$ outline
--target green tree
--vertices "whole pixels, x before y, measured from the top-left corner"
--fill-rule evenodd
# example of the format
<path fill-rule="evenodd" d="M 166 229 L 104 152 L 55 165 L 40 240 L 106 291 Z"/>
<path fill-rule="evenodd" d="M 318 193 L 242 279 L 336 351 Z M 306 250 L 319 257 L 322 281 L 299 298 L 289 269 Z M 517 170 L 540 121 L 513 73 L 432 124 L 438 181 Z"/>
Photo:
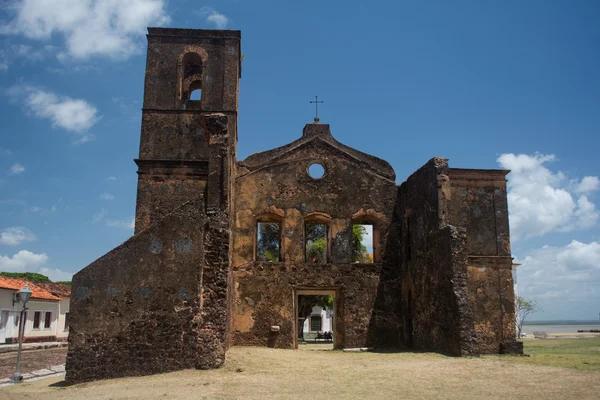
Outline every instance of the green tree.
<path fill-rule="evenodd" d="M 70 281 L 58 281 L 54 283 L 61 284 L 65 284 L 71 286 L 72 284 L 72 282 Z"/>
<path fill-rule="evenodd" d="M 300 319 L 299 326 L 299 338 L 304 339 L 303 334 L 303 328 L 305 320 L 309 317 L 312 312 L 313 307 L 317 306 L 322 308 L 326 310 L 333 310 L 334 302 L 334 296 L 330 295 L 298 295 L 298 318 Z"/>
<path fill-rule="evenodd" d="M 367 253 L 367 248 L 363 243 L 364 237 L 367 233 L 365 225 L 359 224 L 353 224 L 352 229 L 352 262 L 372 262 L 372 261 Z"/>
<path fill-rule="evenodd" d="M 305 228 L 306 240 L 306 258 L 307 262 L 316 263 L 326 263 L 327 237 L 327 225 L 323 224 L 306 224 Z"/>
<path fill-rule="evenodd" d="M 53 282 L 46 276 L 38 273 L 26 272 L 22 273 L 10 272 L 0 272 L 0 276 L 3 276 L 13 278 L 17 278 L 27 280 L 33 282 Z"/>
<path fill-rule="evenodd" d="M 515 296 L 515 311 L 517 322 L 517 334 L 519 338 L 522 336 L 522 327 L 528 315 L 542 310 L 537 304 L 534 300 L 528 301 L 523 298 L 519 296 Z"/>
<path fill-rule="evenodd" d="M 258 224 L 257 253 L 257 260 L 262 261 L 268 261 L 277 262 L 279 261 L 280 245 L 280 224 L 276 223 L 262 222 Z"/>

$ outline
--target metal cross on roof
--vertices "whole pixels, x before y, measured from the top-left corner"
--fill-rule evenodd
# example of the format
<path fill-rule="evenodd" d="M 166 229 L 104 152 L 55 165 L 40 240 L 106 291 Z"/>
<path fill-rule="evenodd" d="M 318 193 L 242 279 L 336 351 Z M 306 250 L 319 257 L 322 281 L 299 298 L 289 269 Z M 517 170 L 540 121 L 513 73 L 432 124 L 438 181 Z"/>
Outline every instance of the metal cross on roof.
<path fill-rule="evenodd" d="M 323 101 L 319 101 L 318 98 L 318 96 L 315 96 L 315 101 L 310 101 L 310 103 L 314 103 L 316 108 L 316 115 L 314 119 L 315 122 L 319 122 L 318 111 L 318 105 L 319 103 L 323 103 Z"/>

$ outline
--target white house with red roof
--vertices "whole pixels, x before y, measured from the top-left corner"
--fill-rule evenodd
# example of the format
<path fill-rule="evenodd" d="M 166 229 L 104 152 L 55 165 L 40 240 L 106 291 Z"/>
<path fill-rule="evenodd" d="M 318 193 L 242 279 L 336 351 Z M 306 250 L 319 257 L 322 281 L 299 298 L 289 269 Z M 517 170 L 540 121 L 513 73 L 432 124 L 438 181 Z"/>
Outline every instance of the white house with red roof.
<path fill-rule="evenodd" d="M 67 339 L 68 335 L 69 318 L 70 286 L 65 284 L 49 283 L 34 283 L 23 279 L 11 278 L 0 276 L 0 344 L 17 343 L 20 312 L 22 308 L 22 303 L 14 303 L 15 294 L 27 284 L 32 291 L 32 295 L 27 305 L 28 311 L 25 319 L 24 342 L 61 341 Z"/>

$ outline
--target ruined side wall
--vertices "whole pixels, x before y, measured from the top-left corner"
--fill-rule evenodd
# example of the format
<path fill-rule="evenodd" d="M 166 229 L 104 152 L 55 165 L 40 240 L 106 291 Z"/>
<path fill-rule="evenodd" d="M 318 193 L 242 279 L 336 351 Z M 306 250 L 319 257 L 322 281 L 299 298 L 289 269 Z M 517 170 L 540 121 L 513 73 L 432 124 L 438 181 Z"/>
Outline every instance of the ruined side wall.
<path fill-rule="evenodd" d="M 514 289 L 513 285 L 508 218 L 508 209 L 505 177 L 508 171 L 498 170 L 480 170 L 450 169 L 446 187 L 449 191 L 449 219 L 453 225 L 464 227 L 467 233 L 468 275 L 468 287 L 471 307 L 473 311 L 478 353 L 522 353 L 522 345 L 515 340 Z"/>
<path fill-rule="evenodd" d="M 473 332 L 472 317 L 467 290 L 466 238 L 464 232 L 445 223 L 447 211 L 447 199 L 442 187 L 447 178 L 448 168 L 446 159 L 434 158 L 408 178 L 398 189 L 397 222 L 400 227 L 399 240 L 400 244 L 399 273 L 402 283 L 400 294 L 402 301 L 403 340 L 408 347 L 425 350 L 434 350 L 456 355 L 468 354 L 472 352 Z"/>
<path fill-rule="evenodd" d="M 98 379 L 151 374 L 209 364 L 216 367 L 224 361 L 219 338 L 223 336 L 224 325 L 214 324 L 207 331 L 202 317 L 207 305 L 202 303 L 203 287 L 210 288 L 212 277 L 203 277 L 204 227 L 207 222 L 204 212 L 204 198 L 199 198 L 182 206 L 156 224 L 141 232 L 79 272 L 73 277 L 73 294 L 71 298 L 69 343 L 66 380 L 69 384 Z M 214 340 L 208 343 L 200 337 L 210 337 Z"/>
<path fill-rule="evenodd" d="M 455 355 L 462 355 L 471 354 L 474 342 L 472 321 L 470 317 L 467 288 L 467 262 L 464 250 L 466 236 L 463 230 L 450 226 L 440 229 L 427 235 L 426 239 L 428 243 L 425 251 L 411 263 L 407 278 L 410 282 L 412 327 L 412 345 L 415 349 L 426 350 L 436 350 Z"/>
<path fill-rule="evenodd" d="M 73 281 L 70 312 L 71 317 L 66 381 L 70 384 L 97 379 L 151 374 L 187 368 L 216 368 L 224 362 L 228 338 L 228 275 L 230 259 L 229 196 L 231 192 L 229 176 L 233 152 L 230 147 L 227 115 L 218 114 L 204 114 L 201 122 L 209 144 L 207 168 L 208 174 L 205 193 L 197 193 L 195 199 L 181 205 L 75 275 Z"/>

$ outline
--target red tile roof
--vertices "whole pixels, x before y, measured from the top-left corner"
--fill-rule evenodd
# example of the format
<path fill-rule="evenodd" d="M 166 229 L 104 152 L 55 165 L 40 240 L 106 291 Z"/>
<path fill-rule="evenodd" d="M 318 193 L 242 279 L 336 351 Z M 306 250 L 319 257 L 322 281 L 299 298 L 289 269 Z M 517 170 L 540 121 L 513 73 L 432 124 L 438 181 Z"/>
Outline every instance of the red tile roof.
<path fill-rule="evenodd" d="M 71 293 L 71 286 L 63 283 L 46 282 L 40 283 L 36 283 L 36 285 L 49 292 L 59 297 L 70 297 Z"/>
<path fill-rule="evenodd" d="M 15 278 L 11 278 L 0 276 L 0 289 L 9 289 L 17 291 L 21 289 L 27 284 L 32 292 L 31 299 L 38 299 L 59 301 L 61 298 L 44 289 L 31 282 L 21 279 Z"/>

